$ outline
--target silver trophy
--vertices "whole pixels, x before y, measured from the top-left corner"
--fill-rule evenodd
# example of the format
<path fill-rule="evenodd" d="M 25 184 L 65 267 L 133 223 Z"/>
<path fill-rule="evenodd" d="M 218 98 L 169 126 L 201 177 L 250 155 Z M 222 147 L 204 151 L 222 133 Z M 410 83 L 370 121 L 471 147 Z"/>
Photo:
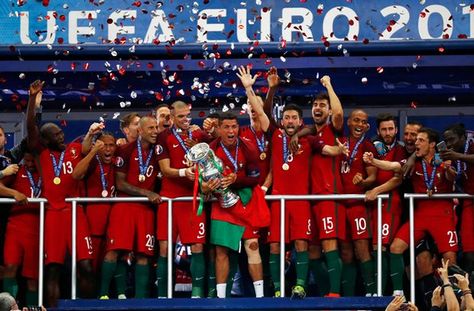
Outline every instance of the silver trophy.
<path fill-rule="evenodd" d="M 222 160 L 217 157 L 207 143 L 198 143 L 189 150 L 186 156 L 189 161 L 198 164 L 200 176 L 201 176 L 203 181 L 208 181 L 215 178 L 220 180 L 223 176 L 219 169 L 219 167 L 222 171 L 223 164 Z M 239 201 L 239 196 L 229 189 L 220 187 L 212 193 L 216 196 L 220 203 L 221 207 L 225 208 L 229 208 L 235 205 Z"/>

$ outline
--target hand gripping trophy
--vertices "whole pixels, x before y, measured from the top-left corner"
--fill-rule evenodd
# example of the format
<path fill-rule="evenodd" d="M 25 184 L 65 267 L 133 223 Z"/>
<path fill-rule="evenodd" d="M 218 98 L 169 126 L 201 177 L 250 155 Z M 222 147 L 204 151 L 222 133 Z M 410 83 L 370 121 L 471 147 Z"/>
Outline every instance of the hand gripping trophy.
<path fill-rule="evenodd" d="M 186 156 L 190 161 L 197 164 L 199 179 L 206 182 L 212 179 L 221 179 L 223 176 L 223 165 L 222 160 L 217 157 L 207 143 L 198 143 L 189 150 Z M 215 197 L 219 200 L 221 208 L 229 208 L 235 205 L 239 201 L 239 196 L 229 189 L 220 187 L 213 192 Z"/>

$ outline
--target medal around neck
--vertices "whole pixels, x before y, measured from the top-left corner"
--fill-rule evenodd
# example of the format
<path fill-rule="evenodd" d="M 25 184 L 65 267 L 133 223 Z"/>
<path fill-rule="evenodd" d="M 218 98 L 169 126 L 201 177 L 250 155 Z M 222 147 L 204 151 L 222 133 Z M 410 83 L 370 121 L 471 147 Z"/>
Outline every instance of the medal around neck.
<path fill-rule="evenodd" d="M 223 177 L 222 171 L 223 165 L 222 160 L 217 157 L 207 143 L 198 143 L 189 150 L 186 156 L 189 160 L 198 165 L 200 177 L 206 182 L 212 179 L 222 179 Z M 229 189 L 220 187 L 212 193 L 218 198 L 221 207 L 225 208 L 229 208 L 235 205 L 239 200 L 239 196 Z"/>

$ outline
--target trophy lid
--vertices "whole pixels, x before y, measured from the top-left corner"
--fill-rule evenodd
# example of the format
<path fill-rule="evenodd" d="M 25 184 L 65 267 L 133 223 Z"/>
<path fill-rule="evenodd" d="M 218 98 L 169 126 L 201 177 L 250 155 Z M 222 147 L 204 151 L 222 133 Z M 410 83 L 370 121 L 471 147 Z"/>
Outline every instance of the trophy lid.
<path fill-rule="evenodd" d="M 210 150 L 210 146 L 206 143 L 199 143 L 195 145 L 188 151 L 187 156 L 189 160 L 193 162 L 197 162 L 205 158 L 208 154 Z"/>

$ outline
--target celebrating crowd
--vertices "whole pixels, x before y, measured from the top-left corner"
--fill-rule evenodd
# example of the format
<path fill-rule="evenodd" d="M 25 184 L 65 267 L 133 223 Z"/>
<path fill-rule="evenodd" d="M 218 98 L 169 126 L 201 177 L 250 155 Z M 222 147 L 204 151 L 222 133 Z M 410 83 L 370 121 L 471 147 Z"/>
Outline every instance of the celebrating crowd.
<path fill-rule="evenodd" d="M 126 138 L 116 138 L 103 123 L 93 123 L 81 142 L 65 143 L 63 129 L 52 123 L 41 124 L 35 110 L 41 105 L 43 82 L 37 80 L 31 84 L 26 119 L 28 135 L 21 145 L 10 151 L 5 150 L 5 132 L 0 129 L 0 196 L 14 198 L 16 202 L 6 215 L 7 206 L 2 206 L 4 224 L 3 289 L 16 297 L 21 290 L 28 305 L 37 305 L 38 270 L 39 209 L 37 204 L 28 203 L 28 198 L 47 198 L 45 221 L 45 270 L 46 305 L 55 306 L 64 289 L 60 284 L 63 267 L 71 250 L 71 204 L 64 199 L 79 197 L 147 197 L 149 202 L 88 203 L 77 207 L 77 260 L 79 293 L 82 298 L 119 298 L 167 297 L 168 243 L 168 201 L 161 198 L 194 197 L 194 201 L 173 201 L 172 241 L 190 246 L 192 254 L 189 268 L 192 281 L 192 298 L 229 297 L 240 254 L 246 258 L 246 265 L 256 297 L 281 296 L 280 267 L 280 231 L 281 211 L 280 200 L 265 202 L 265 195 L 317 195 L 362 194 L 366 199 L 331 200 L 288 200 L 285 205 L 285 244 L 293 256 L 295 279 L 291 287 L 292 298 L 304 298 L 308 292 L 309 275 L 315 280 L 318 295 L 328 297 L 376 295 L 376 250 L 378 233 L 382 235 L 382 285 L 384 294 L 404 297 L 405 253 L 409 246 L 409 227 L 403 193 L 427 194 L 428 198 L 415 202 L 415 238 L 417 245 L 417 278 L 436 277 L 436 267 L 442 259 L 458 273 L 463 295 L 469 295 L 469 276 L 464 277 L 464 271 L 472 274 L 474 263 L 474 200 L 435 199 L 432 195 L 444 193 L 474 193 L 474 143 L 470 142 L 463 124 L 451 125 L 442 134 L 442 143 L 438 132 L 410 120 L 404 128 L 402 141 L 398 140 L 397 118 L 390 114 L 379 114 L 376 119 L 377 137 L 372 140 L 367 137 L 369 126 L 368 114 L 360 108 L 350 112 L 345 125 L 343 108 L 328 75 L 319 80 L 326 91 L 312 98 L 312 124 L 303 125 L 303 111 L 299 105 L 287 104 L 283 109 L 281 120 L 275 120 L 272 114 L 273 97 L 279 84 L 277 70 L 273 67 L 267 74 L 268 92 L 264 100 L 254 92 L 253 86 L 257 78 L 248 67 L 240 67 L 237 74 L 246 92 L 250 126 L 240 126 L 236 115 L 226 112 L 207 116 L 201 127 L 191 123 L 191 107 L 182 101 L 160 106 L 150 115 L 129 114 L 122 119 L 121 128 Z M 192 161 L 192 150 L 207 150 L 207 145 L 219 160 L 209 160 L 222 177 L 206 178 L 206 171 Z M 377 227 L 377 197 L 380 193 L 389 195 L 382 203 L 382 227 Z M 133 292 L 127 291 L 129 264 L 133 265 Z M 357 289 L 358 273 L 364 285 L 364 291 Z M 438 295 L 435 283 L 432 288 L 434 297 Z M 26 283 L 19 283 L 20 274 Z"/>

